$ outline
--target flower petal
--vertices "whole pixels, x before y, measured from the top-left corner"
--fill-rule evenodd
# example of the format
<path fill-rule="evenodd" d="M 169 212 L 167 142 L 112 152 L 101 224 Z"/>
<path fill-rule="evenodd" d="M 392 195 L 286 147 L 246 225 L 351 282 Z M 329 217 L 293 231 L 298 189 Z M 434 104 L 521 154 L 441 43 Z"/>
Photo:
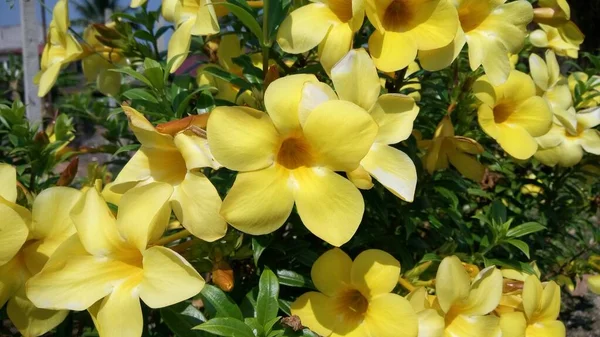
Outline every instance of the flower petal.
<path fill-rule="evenodd" d="M 538 150 L 538 145 L 534 138 L 523 128 L 519 126 L 503 125 L 498 125 L 499 132 L 497 140 L 501 147 L 510 155 L 518 159 L 523 160 L 529 159 Z"/>
<path fill-rule="evenodd" d="M 180 185 L 176 187 L 172 199 L 171 204 L 177 217 L 184 227 L 188 230 L 195 236 L 201 238 L 202 240 L 211 242 L 223 237 L 227 230 L 227 224 L 224 219 L 220 216 L 219 212 L 222 202 L 220 197 L 216 189 L 207 177 L 200 172 L 190 171 Z"/>
<path fill-rule="evenodd" d="M 76 232 L 69 213 L 81 196 L 81 192 L 75 189 L 66 187 L 51 187 L 41 192 L 34 201 L 32 209 L 32 222 L 30 227 L 31 233 L 31 238 L 38 239 L 48 238 L 60 235 L 69 236 Z"/>
<path fill-rule="evenodd" d="M 19 257 L 16 257 L 4 264 L 0 265 L 0 307 L 3 307 L 6 302 L 22 287 L 27 277 L 30 277 L 29 272 L 23 262 Z"/>
<path fill-rule="evenodd" d="M 485 173 L 485 168 L 482 164 L 478 162 L 476 158 L 457 150 L 447 156 L 450 162 L 463 176 L 476 182 L 480 182 L 482 180 Z"/>
<path fill-rule="evenodd" d="M 369 302 L 368 310 L 366 314 L 365 321 L 366 327 L 371 336 L 386 337 L 412 337 L 417 335 L 418 329 L 418 318 L 408 301 L 403 297 L 399 295 L 390 293 L 383 293 L 371 299 Z"/>
<path fill-rule="evenodd" d="M 352 264 L 351 273 L 351 277 L 352 285 L 356 287 L 365 297 L 370 298 L 383 294 L 389 293 L 394 289 L 397 284 L 401 269 L 399 261 L 385 251 L 374 249 L 370 249 L 364 251 L 357 256 Z M 412 309 L 408 301 L 405 303 Z"/>
<path fill-rule="evenodd" d="M 124 194 L 120 201 L 116 225 L 121 236 L 141 251 L 145 251 L 147 244 L 157 240 L 162 236 L 168 225 L 171 213 L 171 208 L 168 202 L 173 192 L 173 188 L 170 184 L 154 182 L 147 185 L 141 186 L 130 190 Z"/>
<path fill-rule="evenodd" d="M 542 294 L 539 312 L 536 316 L 536 321 L 550 321 L 555 320 L 559 317 L 561 302 L 561 289 L 553 280 L 545 284 Z"/>
<path fill-rule="evenodd" d="M 29 232 L 25 222 L 19 214 L 8 206 L 0 203 L 0 214 L 2 214 L 2 219 L 0 222 L 0 266 L 11 260 L 18 252 L 27 239 Z"/>
<path fill-rule="evenodd" d="M 0 197 L 12 203 L 16 202 L 17 196 L 17 181 L 16 170 L 13 166 L 8 164 L 0 163 L 0 181 L 2 182 L 0 185 Z"/>
<path fill-rule="evenodd" d="M 360 189 L 367 190 L 371 189 L 374 185 L 371 177 L 368 171 L 361 165 L 356 170 L 349 172 L 345 172 L 348 178 L 354 185 Z"/>
<path fill-rule="evenodd" d="M 8 317 L 23 336 L 40 336 L 50 331 L 60 324 L 67 316 L 70 311 L 64 310 L 59 311 L 36 308 L 30 300 L 26 296 L 25 291 L 25 287 L 22 287 L 9 302 L 7 308 Z"/>
<path fill-rule="evenodd" d="M 288 53 L 297 54 L 306 52 L 315 47 L 323 40 L 330 29 L 332 25 L 341 23 L 335 15 L 325 4 L 317 3 L 313 3 L 300 7 L 289 14 L 281 24 L 277 34 L 277 41 L 282 50 Z"/>
<path fill-rule="evenodd" d="M 211 116 L 208 121 L 208 140 L 209 146 L 216 160 L 227 168 L 238 171 L 250 171 L 262 169 L 272 164 L 279 145 L 279 136 L 269 116 L 263 112 L 248 107 L 218 107 L 211 112 Z M 273 82 L 269 87 L 273 86 Z"/>
<path fill-rule="evenodd" d="M 429 71 L 439 71 L 451 65 L 458 56 L 466 43 L 466 36 L 461 26 L 459 25 L 455 39 L 451 43 L 444 47 L 430 50 L 419 50 L 418 56 L 423 68 Z"/>
<path fill-rule="evenodd" d="M 41 75 L 39 79 L 39 83 L 38 96 L 41 97 L 45 96 L 51 89 L 55 83 L 58 77 L 62 64 L 61 62 L 56 62 L 48 67 L 47 69 L 41 71 Z"/>
<path fill-rule="evenodd" d="M 514 337 L 526 337 L 525 332 L 527 326 L 527 322 L 523 313 L 518 311 L 516 312 L 511 312 L 505 313 L 500 316 L 500 328 L 503 336 Z"/>
<path fill-rule="evenodd" d="M 500 319 L 498 317 L 489 315 L 487 316 L 475 316 L 459 315 L 451 321 L 446 327 L 445 332 L 445 336 L 475 337 L 488 336 L 494 336 L 498 328 Z"/>
<path fill-rule="evenodd" d="M 139 276 L 132 276 L 115 287 L 112 291 L 101 303 L 98 310 L 95 321 L 98 331 L 102 331 L 102 335 L 119 337 L 136 336 L 141 336 L 143 329 L 143 317 L 137 288 L 139 281 Z"/>
<path fill-rule="evenodd" d="M 170 72 L 173 73 L 181 66 L 187 57 L 189 50 L 191 42 L 191 38 L 192 30 L 195 24 L 195 20 L 191 18 L 185 21 L 178 26 L 172 35 L 170 41 L 169 39 L 168 48 L 167 63 L 173 62 Z"/>
<path fill-rule="evenodd" d="M 391 72 L 405 68 L 412 62 L 414 61 L 417 55 L 417 45 L 415 41 L 406 34 L 391 32 L 380 33 L 379 31 L 375 31 L 371 36 L 368 43 L 371 56 L 377 68 L 385 72 Z M 398 48 L 397 46 L 402 46 L 402 48 Z"/>
<path fill-rule="evenodd" d="M 544 321 L 542 322 L 537 322 L 527 327 L 526 332 L 527 337 L 566 337 L 566 330 L 564 324 L 560 321 Z"/>
<path fill-rule="evenodd" d="M 352 102 L 366 110 L 371 109 L 377 100 L 381 90 L 381 86 L 376 67 L 368 53 L 362 48 L 351 50 L 335 65 L 331 71 L 331 78 L 340 99 Z"/>
<path fill-rule="evenodd" d="M 129 121 L 129 125 L 138 140 L 143 146 L 151 148 L 170 150 L 176 150 L 172 136 L 159 133 L 151 123 L 138 111 L 128 106 L 121 106 Z"/>
<path fill-rule="evenodd" d="M 299 118 L 300 124 L 304 127 L 307 119 L 310 114 L 316 107 L 325 102 L 331 100 L 337 100 L 338 97 L 331 87 L 325 83 L 319 82 L 309 82 L 304 85 L 301 100 L 299 106 Z"/>
<path fill-rule="evenodd" d="M 470 279 L 460 260 L 455 256 L 450 256 L 443 259 L 437 272 L 436 279 L 436 289 L 437 299 L 442 310 L 447 313 L 454 304 L 467 298 L 468 298 L 470 290 Z"/>
<path fill-rule="evenodd" d="M 351 270 L 353 263 L 351 258 L 339 248 L 333 248 L 321 255 L 314 263 L 311 270 L 311 277 L 316 288 L 322 293 L 328 296 L 332 297 L 340 290 L 345 288 L 351 281 Z"/>
<path fill-rule="evenodd" d="M 543 288 L 541 283 L 536 275 L 531 275 L 526 278 L 524 283 L 522 295 L 523 301 L 523 310 L 527 319 L 530 320 L 534 318 L 534 315 L 541 303 Z"/>
<path fill-rule="evenodd" d="M 333 302 L 329 297 L 317 292 L 309 292 L 300 296 L 290 305 L 291 314 L 300 317 L 302 324 L 318 334 L 324 336 L 329 336 L 331 333 L 337 320 L 336 313 L 333 307 Z"/>
<path fill-rule="evenodd" d="M 187 169 L 190 170 L 200 168 L 209 167 L 215 169 L 222 167 L 215 159 L 212 154 L 207 139 L 183 132 L 184 133 L 178 133 L 174 138 L 174 143 L 184 159 Z"/>
<path fill-rule="evenodd" d="M 585 129 L 590 129 L 600 125 L 600 107 L 594 107 L 578 112 L 576 118 L 579 126 Z"/>
<path fill-rule="evenodd" d="M 384 186 L 401 199 L 409 202 L 413 201 L 416 188 L 417 178 L 417 174 L 415 166 L 410 157 L 401 151 L 386 145 L 375 143 L 360 164 Z"/>
<path fill-rule="evenodd" d="M 543 91 L 547 91 L 549 87 L 552 83 L 550 83 L 550 76 L 547 65 L 543 58 L 542 58 L 536 54 L 531 54 L 529 58 L 529 63 L 531 75 L 534 81 L 539 88 Z"/>
<path fill-rule="evenodd" d="M 502 296 L 503 282 L 502 272 L 492 266 L 481 271 L 471 286 L 470 292 L 468 297 L 464 303 L 461 303 L 460 309 L 462 314 L 477 316 L 482 316 L 487 314 L 494 310 L 498 305 Z"/>
<path fill-rule="evenodd" d="M 373 117 L 379 127 L 375 141 L 380 143 L 389 144 L 394 144 L 406 140 L 411 135 L 413 127 L 413 123 L 419 112 L 419 108 L 412 97 L 400 94 L 386 94 L 379 97 L 374 105 L 369 112 Z"/>
<path fill-rule="evenodd" d="M 552 112 L 546 101 L 542 98 L 538 96 L 533 96 L 518 106 L 514 113 L 512 113 L 506 122 L 510 124 L 517 125 L 523 128 L 534 137 L 538 137 L 547 133 L 552 128 Z"/>
<path fill-rule="evenodd" d="M 417 313 L 418 317 L 418 333 L 417 337 L 444 337 L 445 323 L 444 319 L 436 310 L 432 309 L 427 309 Z"/>
<path fill-rule="evenodd" d="M 353 41 L 354 33 L 348 23 L 340 23 L 332 26 L 328 33 L 318 47 L 318 53 L 321 64 L 325 70 L 328 74 L 334 66 L 351 50 Z"/>
<path fill-rule="evenodd" d="M 594 129 L 590 129 L 582 132 L 580 139 L 580 143 L 583 148 L 586 152 L 591 153 L 596 155 L 600 155 L 600 132 Z"/>
<path fill-rule="evenodd" d="M 273 232 L 283 225 L 291 213 L 294 202 L 293 196 L 288 179 L 288 171 L 275 165 L 268 168 L 256 171 L 238 173 L 236 180 L 223 202 L 220 212 L 227 222 L 240 231 L 254 235 L 260 235 Z"/>
<path fill-rule="evenodd" d="M 133 274 L 139 269 L 120 261 L 100 258 L 86 254 L 77 236 L 73 236 L 57 249 L 41 272 L 27 281 L 27 296 L 38 308 L 53 309 L 85 310 L 100 299 L 111 293 L 114 287 Z"/>
<path fill-rule="evenodd" d="M 311 74 L 297 74 L 283 77 L 276 80 L 270 84 L 265 93 L 264 100 L 265 107 L 279 134 L 283 136 L 298 130 L 300 128 L 299 119 L 299 107 L 302 97 L 304 87 L 306 83 L 318 83 L 317 78 Z M 247 126 L 244 124 L 244 130 L 247 130 Z"/>
<path fill-rule="evenodd" d="M 82 196 L 72 210 L 70 214 L 82 244 L 89 253 L 96 256 L 107 256 L 113 254 L 125 245 L 125 241 L 120 235 L 117 229 L 116 221 L 106 203 L 95 188 L 89 188 Z"/>
<path fill-rule="evenodd" d="M 155 246 L 150 248 L 143 253 L 143 279 L 139 286 L 139 293 L 140 297 L 146 304 L 152 308 L 159 308 L 171 305 L 182 301 L 192 297 L 200 292 L 204 286 L 205 281 L 191 265 L 185 259 L 175 252 L 167 248 L 159 246 Z"/>
<path fill-rule="evenodd" d="M 198 9 L 196 13 L 195 23 L 193 28 L 191 34 L 196 36 L 201 35 L 211 35 L 219 33 L 220 29 L 217 14 L 215 8 L 213 4 L 213 0 L 199 0 Z"/>
<path fill-rule="evenodd" d="M 318 151 L 317 161 L 335 171 L 352 171 L 358 167 L 361 159 L 365 156 L 372 144 L 377 132 L 377 126 L 372 117 L 363 109 L 351 102 L 335 100 L 330 100 L 320 105 L 309 114 L 304 127 L 304 135 L 314 150 Z"/>
<path fill-rule="evenodd" d="M 361 194 L 351 182 L 327 168 L 302 168 L 293 171 L 291 184 L 295 187 L 294 196 L 298 213 L 305 226 L 315 235 L 330 244 L 338 247 L 350 240 L 358 228 L 364 212 L 364 202 Z M 281 194 L 276 196 L 281 199 Z M 266 207 L 263 203 L 260 207 Z"/>

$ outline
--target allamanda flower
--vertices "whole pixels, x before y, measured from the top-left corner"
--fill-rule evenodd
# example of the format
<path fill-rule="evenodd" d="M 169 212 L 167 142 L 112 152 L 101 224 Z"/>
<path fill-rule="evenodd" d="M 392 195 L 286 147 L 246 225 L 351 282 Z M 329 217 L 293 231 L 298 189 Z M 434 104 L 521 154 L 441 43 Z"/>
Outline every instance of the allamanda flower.
<path fill-rule="evenodd" d="M 370 53 L 378 69 L 387 72 L 399 70 L 406 67 L 415 60 L 418 51 L 438 49 L 450 44 L 455 37 L 459 24 L 457 11 L 449 0 L 365 0 L 367 16 L 376 30 L 370 37 L 368 43 Z"/>
<path fill-rule="evenodd" d="M 582 41 L 567 40 L 560 33 L 558 29 L 548 25 L 540 24 L 540 28 L 530 33 L 529 37 L 533 46 L 540 48 L 551 48 L 558 56 L 568 57 L 576 59 L 578 55 Z"/>
<path fill-rule="evenodd" d="M 435 71 L 442 69 L 450 65 L 460 53 L 466 43 L 468 44 L 470 68 L 474 71 L 482 65 L 491 82 L 496 85 L 504 83 L 509 75 L 511 68 L 509 53 L 515 54 L 519 52 L 524 44 L 527 32 L 525 27 L 533 20 L 533 10 L 531 5 L 528 1 L 522 0 L 506 3 L 506 0 L 453 0 L 457 9 L 460 22 L 456 36 L 452 43 L 437 49 L 420 51 L 419 58 L 423 67 L 428 70 Z"/>
<path fill-rule="evenodd" d="M 373 249 L 364 251 L 357 256 L 354 261 L 340 249 L 334 248 L 321 255 L 313 265 L 311 272 L 313 283 L 319 292 L 308 292 L 299 297 L 291 306 L 291 313 L 300 317 L 301 323 L 322 336 L 383 337 L 416 337 L 418 326 L 417 316 L 410 304 L 404 297 L 391 292 L 396 286 L 400 272 L 400 263 L 388 253 Z"/>
<path fill-rule="evenodd" d="M 406 140 L 410 135 L 413 127 L 413 123 L 419 112 L 419 108 L 412 97 L 399 94 L 387 94 L 380 96 L 380 83 L 376 68 L 372 60 L 364 49 L 357 49 L 349 52 L 331 71 L 331 76 L 337 95 L 327 86 L 320 84 L 306 84 L 304 88 L 304 96 L 300 107 L 315 106 L 326 101 L 339 99 L 352 102 L 368 111 L 378 125 L 378 131 L 374 142 L 366 155 L 360 162 L 360 166 L 347 174 L 349 178 L 359 188 L 368 189 L 373 186 L 371 175 L 389 190 L 397 196 L 409 202 L 413 201 L 416 187 L 417 175 L 415 165 L 407 154 L 389 145 Z"/>
<path fill-rule="evenodd" d="M 192 266 L 173 250 L 160 246 L 152 246 L 153 242 L 160 238 L 168 224 L 171 212 L 168 201 L 174 189 L 168 184 L 155 182 L 133 189 L 125 194 L 121 201 L 116 220 L 107 205 L 95 188 L 88 189 L 71 211 L 71 218 L 78 232 L 59 247 L 41 271 L 26 283 L 27 295 L 36 306 L 49 309 L 85 310 L 97 303 L 92 309 L 99 330 L 103 336 L 142 336 L 143 320 L 140 299 L 152 308 L 161 308 L 187 299 L 197 294 L 204 287 L 204 281 Z"/>
<path fill-rule="evenodd" d="M 534 137 L 542 136 L 549 131 L 552 125 L 552 112 L 546 101 L 542 97 L 536 96 L 536 89 L 533 80 L 526 74 L 513 70 L 508 79 L 504 84 L 497 86 L 491 84 L 487 75 L 483 76 L 476 81 L 473 88 L 476 96 L 482 103 L 478 111 L 478 121 L 483 130 L 491 137 L 495 139 L 508 154 L 518 159 L 528 159 L 536 152 L 538 145 Z"/>
<path fill-rule="evenodd" d="M 277 42 L 284 52 L 296 54 L 307 52 L 318 45 L 318 53 L 321 64 L 328 73 L 331 69 L 352 47 L 354 33 L 361 28 L 364 18 L 364 0 L 317 0 L 293 11 L 282 23 L 277 34 Z"/>
<path fill-rule="evenodd" d="M 123 55 L 121 50 L 106 46 L 97 39 L 98 31 L 94 25 L 90 25 L 84 31 L 84 39 L 86 43 L 84 46 L 86 55 L 83 57 L 82 64 L 84 74 L 88 82 L 96 82 L 97 87 L 100 92 L 106 95 L 117 96 L 120 91 L 121 83 L 121 73 L 109 70 L 117 68 L 121 65 L 127 64 L 127 60 Z M 112 29 L 115 24 L 108 24 L 105 29 Z"/>
<path fill-rule="evenodd" d="M 571 21 L 571 12 L 570 7 L 566 0 L 541 0 L 537 2 L 539 7 L 534 9 L 534 21 L 541 25 L 545 25 L 556 28 L 562 40 L 577 46 L 581 45 L 583 42 L 585 37 L 577 25 Z"/>
<path fill-rule="evenodd" d="M 503 321 L 501 329 L 503 337 L 515 337 L 519 336 L 532 337 L 562 337 L 566 336 L 566 332 L 564 324 L 557 319 L 559 314 L 561 301 L 560 296 L 560 287 L 553 281 L 542 284 L 536 275 L 529 275 L 524 281 L 521 297 L 521 302 L 515 307 L 516 311 L 511 313 L 505 313 L 500 316 Z"/>
<path fill-rule="evenodd" d="M 195 236 L 207 241 L 213 241 L 225 236 L 227 225 L 219 214 L 221 199 L 217 191 L 208 178 L 201 172 L 200 168 L 209 167 L 216 169 L 221 167 L 213 158 L 208 147 L 207 140 L 203 136 L 208 115 L 198 115 L 161 125 L 158 130 L 140 113 L 131 107 L 123 106 L 123 110 L 129 118 L 130 126 L 142 146 L 120 172 L 111 187 L 111 191 L 121 194 L 136 186 L 140 186 L 155 182 L 163 182 L 173 186 L 173 192 L 170 198 L 170 204 L 181 224 Z"/>
<path fill-rule="evenodd" d="M 360 224 L 364 210 L 364 202 L 358 189 L 349 181 L 334 171 L 354 171 L 369 150 L 377 133 L 377 125 L 371 116 L 360 106 L 347 101 L 329 100 L 321 104 L 301 105 L 303 90 L 307 83 L 327 87 L 319 82 L 314 75 L 299 74 L 276 79 L 266 90 L 264 100 L 267 113 L 246 107 L 218 107 L 212 112 L 208 122 L 208 140 L 211 151 L 218 162 L 229 169 L 239 171 L 234 184 L 223 202 L 221 214 L 230 224 L 241 231 L 255 235 L 267 234 L 274 231 L 283 225 L 295 205 L 303 223 L 312 233 L 333 245 L 340 246 L 351 238 Z"/>
<path fill-rule="evenodd" d="M 558 165 L 564 167 L 570 167 L 575 165 L 581 161 L 584 151 L 596 155 L 600 155 L 600 132 L 594 128 L 600 124 L 600 107 L 592 108 L 576 113 L 571 108 L 559 122 L 554 123 L 550 132 L 541 137 L 536 138 L 541 147 L 535 154 L 535 158 L 544 164 L 550 166 Z"/>
<path fill-rule="evenodd" d="M 39 87 L 38 92 L 38 96 L 43 97 L 48 93 L 56 81 L 60 71 L 64 66 L 80 57 L 82 50 L 81 46 L 68 30 L 70 23 L 68 11 L 68 0 L 58 0 L 53 10 L 53 18 L 49 26 L 47 40 L 41 59 L 40 72 L 34 77 L 34 81 Z"/>
<path fill-rule="evenodd" d="M 502 295 L 503 281 L 501 271 L 492 266 L 483 270 L 472 280 L 459 259 L 455 255 L 443 259 L 436 274 L 436 300 L 433 306 L 439 308 L 440 313 L 444 316 L 445 324 L 444 337 L 463 336 L 493 336 L 499 324 L 499 318 L 490 314 L 498 305 Z"/>
<path fill-rule="evenodd" d="M 52 310 L 36 308 L 27 297 L 25 293 L 25 284 L 28 279 L 39 272 L 59 245 L 75 233 L 75 228 L 69 216 L 69 212 L 80 196 L 80 192 L 74 189 L 65 187 L 53 187 L 43 191 L 35 198 L 31 212 L 15 203 L 17 196 L 16 171 L 12 166 L 5 164 L 0 164 L 0 216 L 0 308 L 8 301 L 7 310 L 8 316 L 21 334 L 27 337 L 43 335 L 61 323 L 68 314 L 66 310 Z"/>
<path fill-rule="evenodd" d="M 455 136 L 454 127 L 449 116 L 445 116 L 437 127 L 434 136 L 433 140 L 423 140 L 418 142 L 419 147 L 426 149 L 426 153 L 423 159 L 427 171 L 431 174 L 436 171 L 448 168 L 449 164 L 453 166 L 464 176 L 476 182 L 480 182 L 485 172 L 485 167 L 476 160 L 475 155 L 483 153 L 484 151 L 483 147 L 474 140 L 470 138 L 459 136 Z"/>
<path fill-rule="evenodd" d="M 573 100 L 566 79 L 560 73 L 560 67 L 553 51 L 548 50 L 545 55 L 546 61 L 534 53 L 530 55 L 529 61 L 531 76 L 536 84 L 538 95 L 543 97 L 547 102 L 551 108 L 555 116 L 562 116 L 566 114 L 568 110 L 572 108 L 573 104 Z"/>
<path fill-rule="evenodd" d="M 421 287 L 408 294 L 407 298 L 418 316 L 418 337 L 444 337 L 445 323 L 443 315 L 432 306 L 435 301 L 435 296 L 430 296 L 425 288 Z"/>
<path fill-rule="evenodd" d="M 168 12 L 167 17 L 168 20 L 172 19 L 176 26 L 176 29 L 168 43 L 167 61 L 170 62 L 177 57 L 172 66 L 171 73 L 175 72 L 181 65 L 185 59 L 190 47 L 192 35 L 197 36 L 215 34 L 220 31 L 217 14 L 212 0 L 164 0 L 164 6 L 163 13 Z M 171 9 L 170 13 L 167 9 Z"/>

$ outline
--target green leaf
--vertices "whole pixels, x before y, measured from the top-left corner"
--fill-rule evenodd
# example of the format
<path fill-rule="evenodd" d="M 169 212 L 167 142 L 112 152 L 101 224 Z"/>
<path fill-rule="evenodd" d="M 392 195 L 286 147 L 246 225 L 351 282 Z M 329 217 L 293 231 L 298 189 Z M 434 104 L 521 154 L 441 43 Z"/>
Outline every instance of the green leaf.
<path fill-rule="evenodd" d="M 130 76 L 151 87 L 152 83 L 144 76 L 140 73 L 131 68 L 127 67 L 125 68 L 120 68 L 110 69 L 109 71 L 117 72 L 126 74 Z"/>
<path fill-rule="evenodd" d="M 228 9 L 257 37 L 261 44 L 263 43 L 263 36 L 262 29 L 252 13 L 241 7 L 232 3 L 225 2 L 221 2 L 220 5 L 225 7 Z"/>
<path fill-rule="evenodd" d="M 267 30 L 267 36 L 272 42 L 282 21 L 286 18 L 288 10 L 291 4 L 291 0 L 282 0 L 278 1 L 269 1 L 268 11 Z"/>
<path fill-rule="evenodd" d="M 252 239 L 252 243 L 253 257 L 255 265 L 258 265 L 258 261 L 263 252 L 267 247 L 269 243 L 270 240 L 266 237 L 253 237 Z"/>
<path fill-rule="evenodd" d="M 191 330 L 196 326 L 204 321 L 201 317 L 201 313 L 197 309 L 190 305 L 180 312 L 182 306 L 176 305 L 159 309 L 163 320 L 170 330 L 174 332 L 179 337 L 200 337 L 204 334 L 200 333 L 202 332 Z M 191 314 L 187 311 L 189 307 L 193 308 L 197 313 Z M 200 316 L 196 315 L 200 313 Z"/>
<path fill-rule="evenodd" d="M 139 149 L 140 145 L 141 144 L 130 144 L 120 147 L 115 153 L 114 151 L 113 156 L 115 156 L 121 153 L 126 152 L 133 151 Z"/>
<path fill-rule="evenodd" d="M 155 37 L 149 32 L 144 30 L 136 30 L 133 35 L 135 38 L 149 42 L 153 42 L 155 41 Z"/>
<path fill-rule="evenodd" d="M 142 100 L 147 101 L 153 103 L 158 103 L 158 100 L 150 93 L 145 89 L 139 88 L 135 88 L 127 91 L 122 94 L 124 96 L 130 99 L 135 100 Z"/>
<path fill-rule="evenodd" d="M 218 288 L 214 286 L 206 284 L 200 294 L 205 304 L 209 310 L 214 312 L 214 315 L 218 317 L 230 317 L 235 318 L 240 320 L 243 319 L 241 311 L 235 302 L 228 297 L 225 293 Z"/>
<path fill-rule="evenodd" d="M 310 288 L 314 289 L 314 286 L 310 278 L 290 270 L 285 270 L 281 269 L 277 271 L 277 276 L 280 284 L 287 286 L 294 287 Z"/>
<path fill-rule="evenodd" d="M 245 90 L 251 88 L 249 83 L 240 77 L 230 73 L 222 69 L 213 66 L 209 66 L 205 68 L 204 67 L 203 71 L 214 76 L 224 80 L 240 88 Z"/>
<path fill-rule="evenodd" d="M 502 224 L 506 222 L 507 220 L 507 210 L 505 206 L 500 199 L 495 199 L 490 207 L 490 214 L 489 218 L 496 224 Z"/>
<path fill-rule="evenodd" d="M 508 239 L 510 240 L 506 240 L 505 242 L 511 245 L 512 245 L 522 251 L 527 257 L 528 258 L 530 258 L 529 250 L 529 246 L 524 242 L 520 240 L 514 239 Z"/>
<path fill-rule="evenodd" d="M 257 301 L 255 314 L 258 321 L 261 325 L 265 326 L 267 322 L 276 317 L 279 310 L 278 300 L 279 290 L 279 284 L 276 276 L 270 269 L 266 268 L 261 275 L 259 283 L 259 291 Z"/>
<path fill-rule="evenodd" d="M 508 231 L 506 235 L 509 237 L 520 237 L 546 229 L 544 226 L 536 222 L 528 222 L 515 227 L 509 230 Z"/>
<path fill-rule="evenodd" d="M 222 318 L 216 318 L 212 319 L 205 323 L 199 325 L 193 328 L 193 329 L 205 331 L 219 336 L 232 337 L 255 337 L 252 329 L 243 322 L 237 319 L 228 317 L 224 317 Z"/>

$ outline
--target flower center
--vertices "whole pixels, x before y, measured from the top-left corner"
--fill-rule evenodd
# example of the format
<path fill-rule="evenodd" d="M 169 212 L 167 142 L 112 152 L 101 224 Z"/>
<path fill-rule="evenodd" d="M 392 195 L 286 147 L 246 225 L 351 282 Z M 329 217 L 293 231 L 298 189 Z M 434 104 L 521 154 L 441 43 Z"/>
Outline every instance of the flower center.
<path fill-rule="evenodd" d="M 495 106 L 493 110 L 494 118 L 496 124 L 500 124 L 506 121 L 511 115 L 514 111 L 515 109 L 514 105 L 508 102 L 504 102 Z"/>
<path fill-rule="evenodd" d="M 466 0 L 468 1 L 463 1 L 458 9 L 459 19 L 464 32 L 468 32 L 478 27 L 487 17 L 490 13 L 491 8 L 488 1 L 474 0 Z"/>
<path fill-rule="evenodd" d="M 428 20 L 436 8 L 435 3 L 427 0 L 392 0 L 383 13 L 382 22 L 383 26 L 386 31 L 405 32 L 410 30 L 422 23 Z"/>
<path fill-rule="evenodd" d="M 345 323 L 359 323 L 363 320 L 368 308 L 368 300 L 363 296 L 361 292 L 355 289 L 347 289 L 340 292 L 335 299 L 335 309 L 338 314 L 341 315 Z"/>
<path fill-rule="evenodd" d="M 353 15 L 352 8 L 352 0 L 330 0 L 326 3 L 331 10 L 342 22 L 346 22 L 352 19 Z"/>
<path fill-rule="evenodd" d="M 277 162 L 286 168 L 291 170 L 305 166 L 311 166 L 314 162 L 314 156 L 310 146 L 303 136 L 293 136 L 286 138 L 281 144 L 277 156 Z"/>

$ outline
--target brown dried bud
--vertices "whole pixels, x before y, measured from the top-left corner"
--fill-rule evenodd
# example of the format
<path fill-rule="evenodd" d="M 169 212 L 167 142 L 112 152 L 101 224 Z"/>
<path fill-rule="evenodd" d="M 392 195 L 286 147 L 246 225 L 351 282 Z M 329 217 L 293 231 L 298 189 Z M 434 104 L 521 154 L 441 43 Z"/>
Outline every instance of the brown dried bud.
<path fill-rule="evenodd" d="M 296 315 L 292 315 L 292 316 L 282 318 L 281 320 L 281 324 L 284 325 L 289 326 L 294 331 L 298 331 L 303 329 L 304 328 L 302 325 L 300 317 Z"/>
<path fill-rule="evenodd" d="M 78 157 L 74 157 L 70 162 L 66 168 L 61 172 L 58 182 L 55 184 L 58 186 L 69 186 L 72 182 L 77 174 L 78 169 L 79 159 Z"/>
<path fill-rule="evenodd" d="M 274 81 L 276 80 L 280 77 L 279 72 L 277 65 L 271 65 L 268 69 L 268 70 L 265 76 L 264 83 L 264 90 Z"/>
<path fill-rule="evenodd" d="M 161 133 L 170 135 L 174 136 L 178 133 L 189 129 L 196 134 L 200 136 L 198 129 L 202 130 L 206 129 L 208 119 L 210 114 L 206 112 L 205 114 L 195 115 L 191 115 L 187 117 L 177 120 L 175 120 L 160 124 L 156 126 L 156 130 Z"/>

